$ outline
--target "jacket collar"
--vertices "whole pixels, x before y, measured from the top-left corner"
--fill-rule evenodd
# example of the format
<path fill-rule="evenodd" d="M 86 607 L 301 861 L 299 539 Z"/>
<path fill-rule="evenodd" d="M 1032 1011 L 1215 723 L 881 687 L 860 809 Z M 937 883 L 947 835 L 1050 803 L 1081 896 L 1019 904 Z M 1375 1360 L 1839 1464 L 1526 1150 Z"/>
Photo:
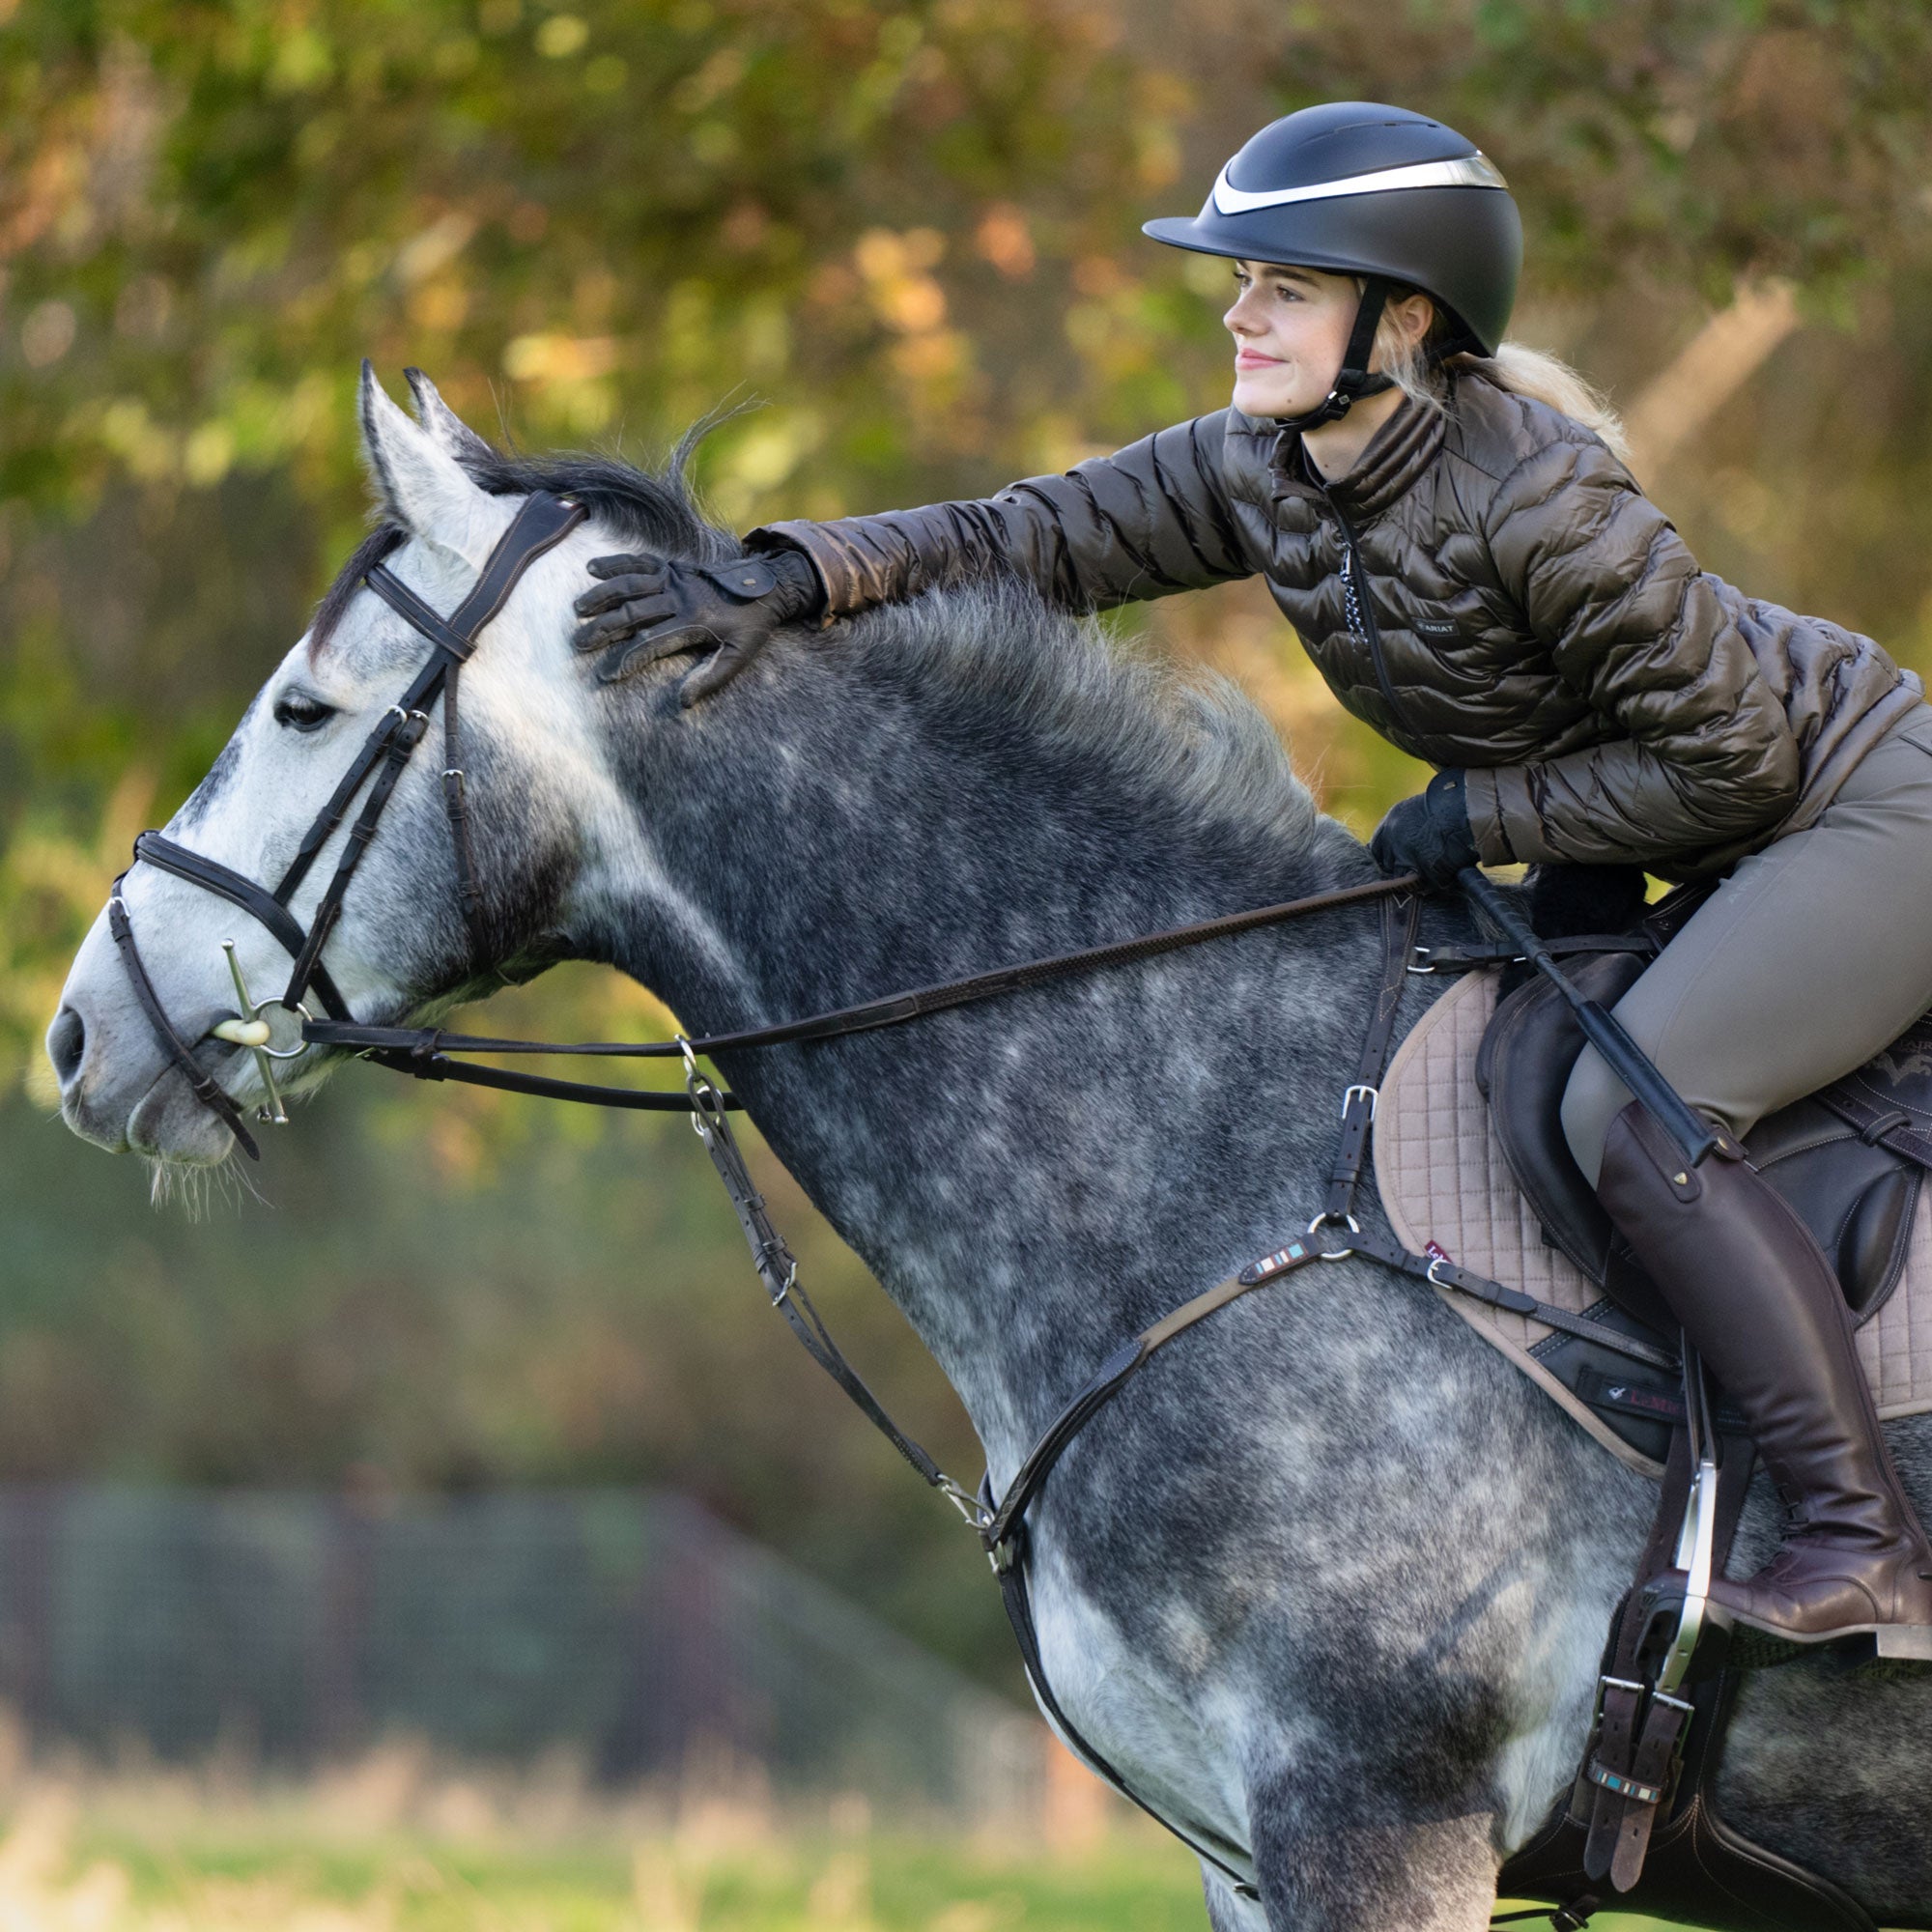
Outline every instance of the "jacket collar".
<path fill-rule="evenodd" d="M 1406 397 L 1393 414 L 1378 430 L 1353 468 L 1341 477 L 1325 483 L 1307 458 L 1298 432 L 1279 432 L 1269 462 L 1277 489 L 1285 493 L 1328 497 L 1350 519 L 1368 519 L 1379 514 L 1408 491 L 1433 462 L 1442 446 L 1448 422 L 1443 411 L 1420 409 Z"/>

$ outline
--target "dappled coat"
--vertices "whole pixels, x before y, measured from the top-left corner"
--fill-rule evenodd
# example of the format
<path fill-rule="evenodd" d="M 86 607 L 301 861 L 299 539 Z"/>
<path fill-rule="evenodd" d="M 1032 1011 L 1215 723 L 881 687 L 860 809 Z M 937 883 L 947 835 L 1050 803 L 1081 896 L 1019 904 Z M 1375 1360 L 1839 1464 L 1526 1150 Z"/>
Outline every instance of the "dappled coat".
<path fill-rule="evenodd" d="M 774 524 L 751 541 L 803 547 L 822 574 L 834 615 L 968 577 L 1012 570 L 1063 606 L 1097 609 L 1261 573 L 1340 703 L 1406 752 L 1439 767 L 1465 766 L 1472 830 L 1483 861 L 1636 862 L 1669 877 L 1705 875 L 1818 816 L 1857 759 L 1919 697 L 1919 684 L 1868 638 L 1747 596 L 1699 567 L 1676 531 L 1595 434 L 1551 409 L 1465 372 L 1453 380 L 1442 413 L 1405 401 L 1346 477 L 1324 485 L 1294 435 L 1229 409 L 1175 427 L 1064 474 L 1017 482 L 991 498 L 831 522 Z"/>

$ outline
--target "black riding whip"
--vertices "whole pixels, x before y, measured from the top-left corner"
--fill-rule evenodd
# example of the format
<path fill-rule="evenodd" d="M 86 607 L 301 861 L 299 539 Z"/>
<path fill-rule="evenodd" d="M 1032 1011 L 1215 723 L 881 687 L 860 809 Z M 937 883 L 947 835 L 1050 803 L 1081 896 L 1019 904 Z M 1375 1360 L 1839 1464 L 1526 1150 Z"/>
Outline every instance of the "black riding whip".
<path fill-rule="evenodd" d="M 1459 872 L 1458 883 L 1465 895 L 1560 993 L 1573 1010 L 1583 1033 L 1620 1081 L 1669 1134 L 1690 1165 L 1698 1165 L 1719 1142 L 1719 1135 L 1685 1101 L 1613 1015 L 1570 981 L 1526 922 L 1520 918 L 1497 887 L 1473 866 Z"/>

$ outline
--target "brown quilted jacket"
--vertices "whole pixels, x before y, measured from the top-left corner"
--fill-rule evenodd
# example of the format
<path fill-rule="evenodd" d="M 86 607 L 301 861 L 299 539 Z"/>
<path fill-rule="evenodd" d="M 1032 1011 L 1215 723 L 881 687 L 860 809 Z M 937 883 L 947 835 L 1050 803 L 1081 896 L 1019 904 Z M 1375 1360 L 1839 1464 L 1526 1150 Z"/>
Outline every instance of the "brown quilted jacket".
<path fill-rule="evenodd" d="M 1347 476 L 1324 487 L 1292 435 L 1230 410 L 1179 425 L 1064 474 L 1017 482 L 991 498 L 824 523 L 780 523 L 753 534 L 753 545 L 796 544 L 814 560 L 836 615 L 981 574 L 1014 570 L 1062 606 L 1090 610 L 1260 573 L 1341 703 L 1402 749 L 1439 767 L 1466 767 L 1472 830 L 1484 861 L 1637 862 L 1665 877 L 1704 876 L 1816 817 L 1861 755 L 1919 698 L 1920 685 L 1868 638 L 1750 598 L 1700 568 L 1673 527 L 1595 435 L 1546 406 L 1464 374 L 1454 384 L 1446 416 L 1404 404 Z"/>

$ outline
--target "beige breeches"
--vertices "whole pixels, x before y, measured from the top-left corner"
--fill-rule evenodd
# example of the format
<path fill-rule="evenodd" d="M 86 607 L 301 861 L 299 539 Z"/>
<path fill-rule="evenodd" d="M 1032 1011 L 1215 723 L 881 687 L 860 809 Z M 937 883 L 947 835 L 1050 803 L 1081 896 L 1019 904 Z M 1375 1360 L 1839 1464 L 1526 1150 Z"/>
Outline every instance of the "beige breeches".
<path fill-rule="evenodd" d="M 1817 821 L 1741 862 L 1615 1008 L 1617 1017 L 1687 1100 L 1742 1137 L 1762 1117 L 1851 1071 L 1886 1046 L 1932 1005 L 1932 705 L 1909 714 L 1862 758 Z M 1592 1049 L 1586 1048 L 1566 1090 L 1561 1116 L 1570 1150 L 1594 1183 L 1609 1123 L 1632 1097 Z"/>

